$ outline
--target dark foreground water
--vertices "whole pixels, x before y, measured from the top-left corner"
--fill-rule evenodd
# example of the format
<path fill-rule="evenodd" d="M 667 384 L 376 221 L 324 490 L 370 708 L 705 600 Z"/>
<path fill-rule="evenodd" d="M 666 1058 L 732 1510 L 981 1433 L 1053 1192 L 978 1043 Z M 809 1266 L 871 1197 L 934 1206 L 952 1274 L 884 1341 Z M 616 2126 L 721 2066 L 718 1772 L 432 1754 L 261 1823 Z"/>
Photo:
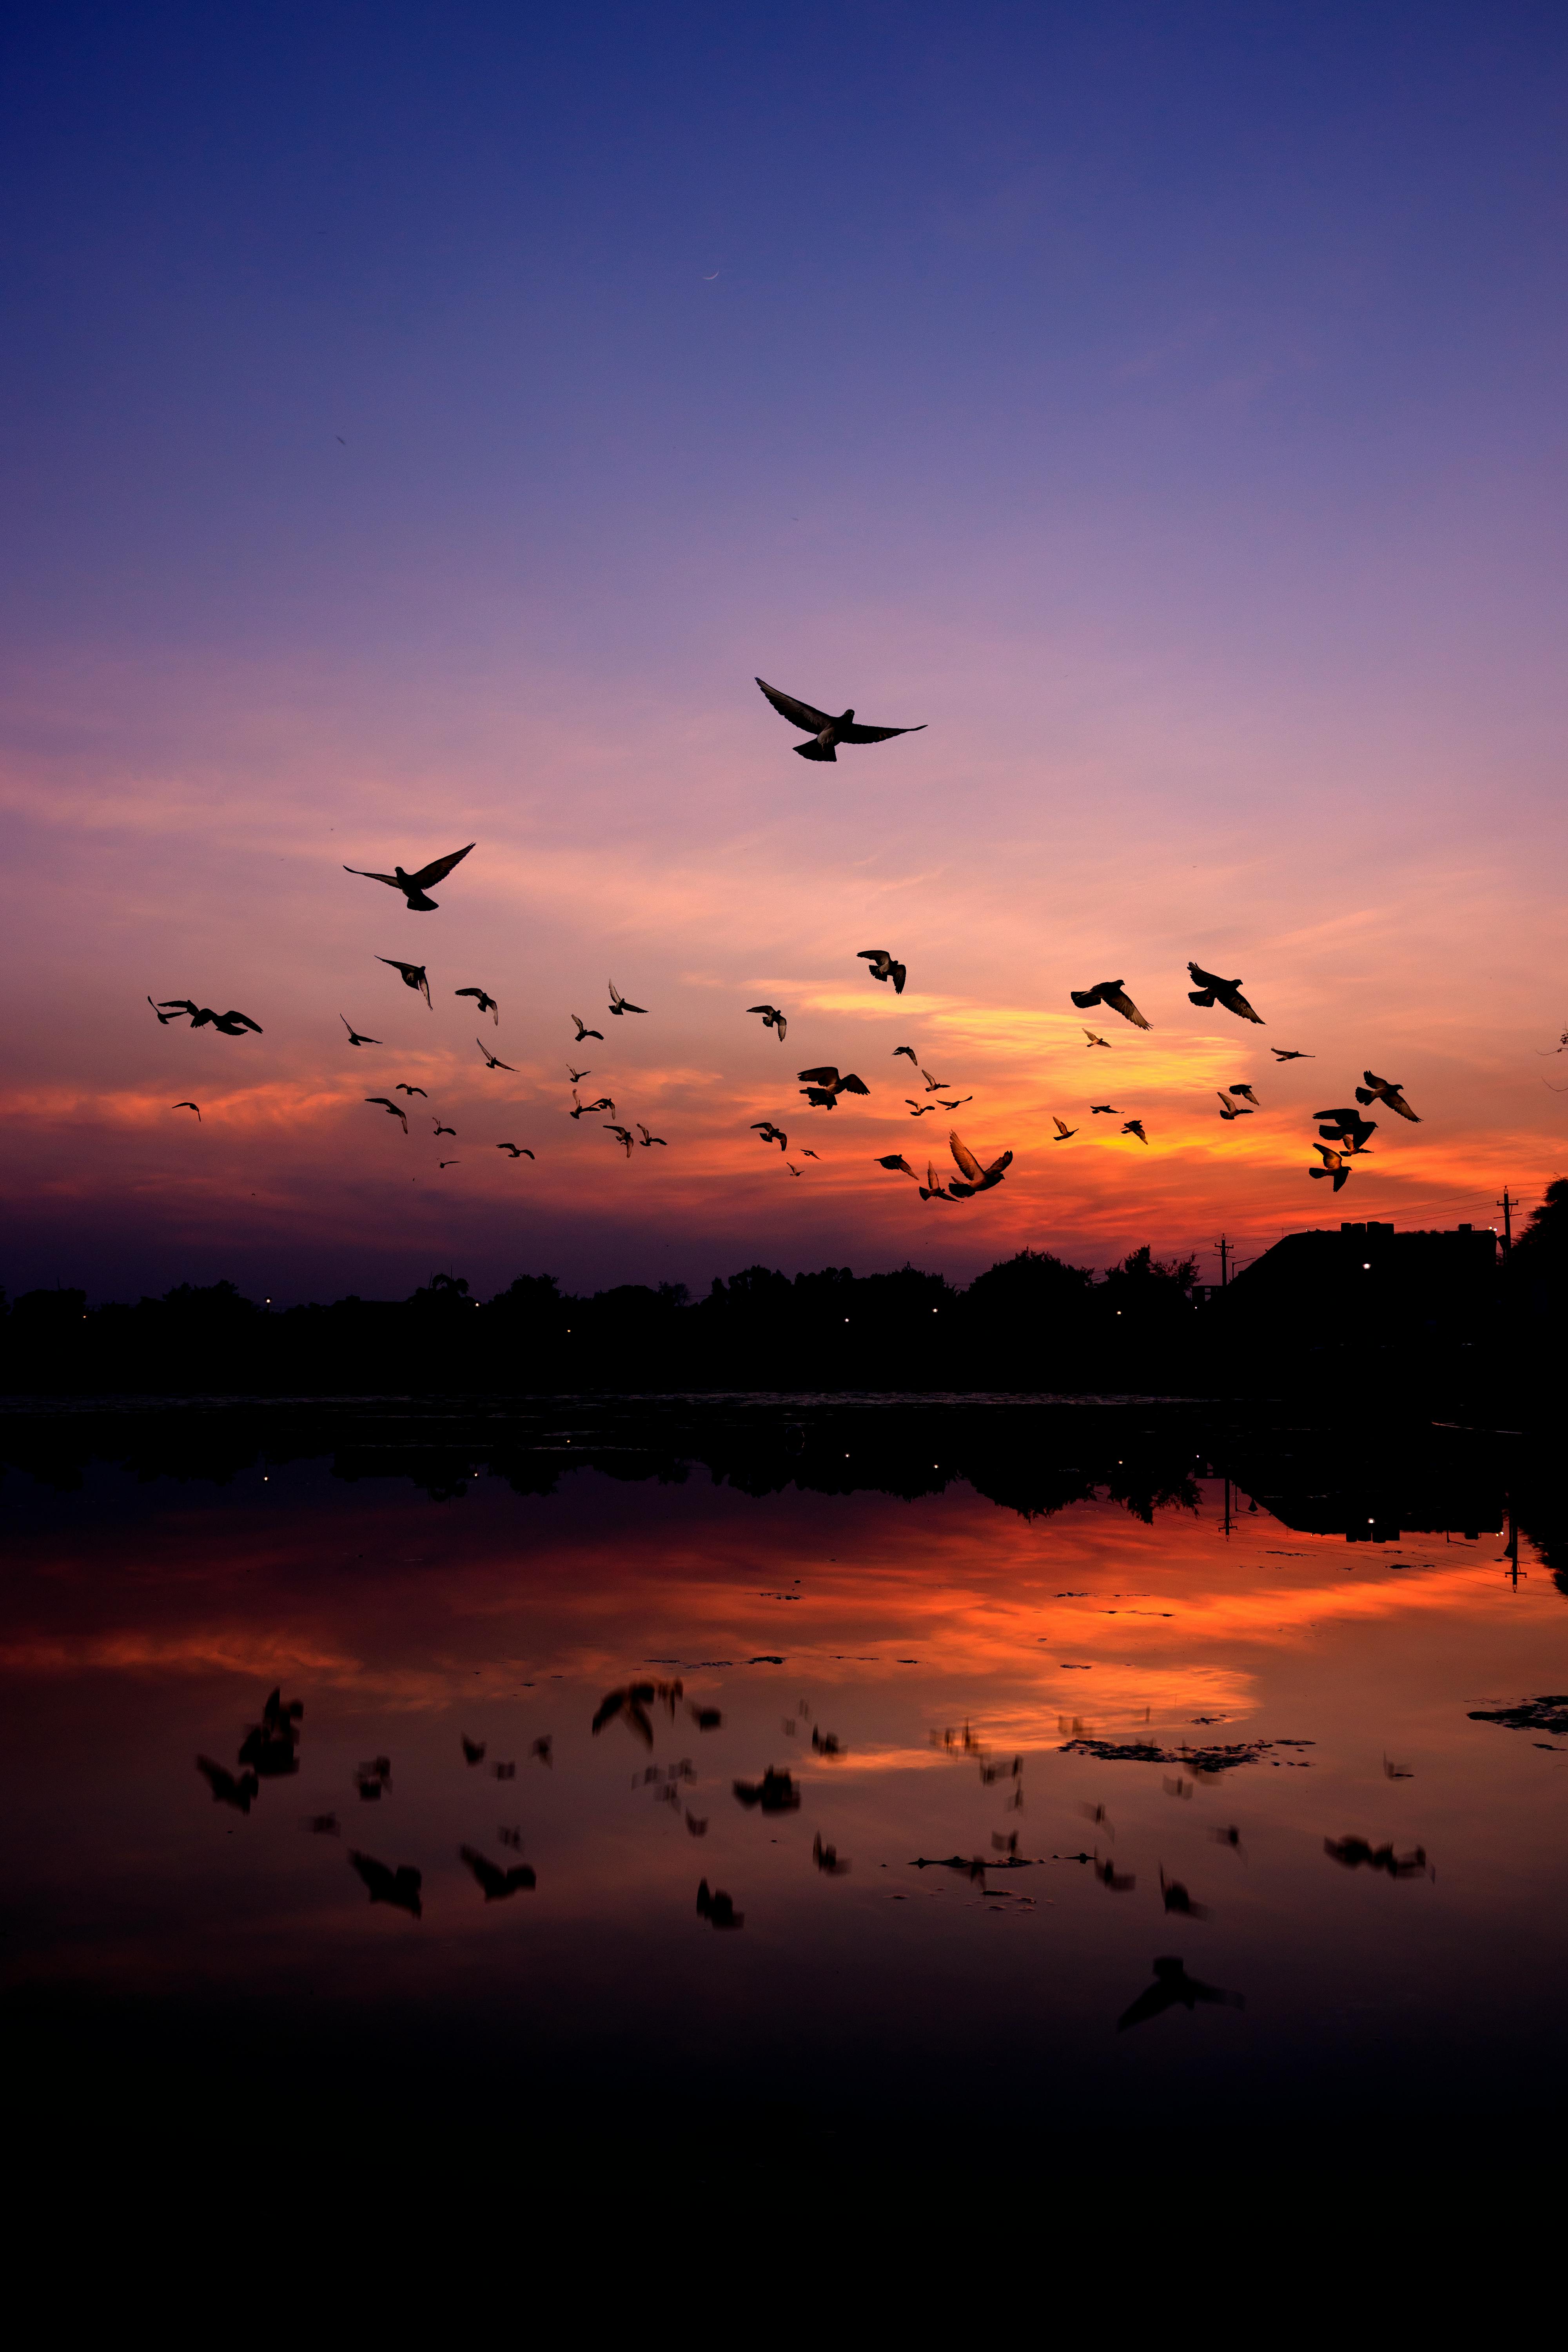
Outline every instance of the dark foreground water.
<path fill-rule="evenodd" d="M 5 1986 L 15 2084 L 40 2118 L 68 2108 L 78 2126 L 216 2107 L 436 2120 L 467 2130 L 525 2111 L 531 2132 L 618 2133 L 633 2108 L 706 2131 L 917 2142 L 958 2126 L 1057 2146 L 1236 2129 L 1277 2152 L 1310 2133 L 1550 2132 L 1568 2085 L 1568 1697 L 1518 1724 L 1476 1718 L 1568 1693 L 1568 1600 L 1510 1508 L 1521 1473 L 1503 1443 L 1435 1432 L 1400 1475 L 1361 1454 L 1338 1475 L 1335 1439 L 1250 1438 L 1222 1463 L 1195 1423 L 1055 1418 L 983 1492 L 933 1457 L 929 1492 L 909 1492 L 941 1415 L 909 1421 L 890 1477 L 859 1423 L 758 1408 L 812 1471 L 715 1475 L 684 1434 L 640 1454 L 542 1414 L 500 1454 L 472 1438 L 267 1452 L 187 1417 L 174 1450 L 64 1442 L 40 1423 L 12 1424 L 4 1586 Z"/>

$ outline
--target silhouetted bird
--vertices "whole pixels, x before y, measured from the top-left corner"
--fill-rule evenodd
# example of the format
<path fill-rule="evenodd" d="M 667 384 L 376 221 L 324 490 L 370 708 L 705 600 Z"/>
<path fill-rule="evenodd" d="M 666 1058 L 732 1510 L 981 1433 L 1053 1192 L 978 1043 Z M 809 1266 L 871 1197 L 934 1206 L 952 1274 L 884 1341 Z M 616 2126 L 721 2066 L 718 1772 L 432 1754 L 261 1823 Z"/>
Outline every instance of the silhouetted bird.
<path fill-rule="evenodd" d="M 574 1021 L 576 1034 L 574 1042 L 583 1042 L 585 1037 L 595 1037 L 603 1042 L 604 1033 L 586 1027 L 579 1015 L 573 1013 L 568 1016 Z"/>
<path fill-rule="evenodd" d="M 639 1148 L 649 1148 L 654 1145 L 667 1146 L 667 1139 L 651 1134 L 647 1127 L 640 1121 L 637 1123 L 640 1139 Z"/>
<path fill-rule="evenodd" d="M 482 1762 L 486 1753 L 486 1742 L 474 1742 L 466 1735 L 460 1735 L 461 1746 L 466 1762 L 471 1767 Z"/>
<path fill-rule="evenodd" d="M 402 1909 L 416 1919 L 422 1916 L 421 1889 L 423 1874 L 409 1864 L 395 1869 L 354 1849 L 348 1855 L 349 1864 L 368 1889 L 372 1905 L 384 1903 Z"/>
<path fill-rule="evenodd" d="M 1242 993 L 1240 980 L 1226 980 L 1209 972 L 1189 961 L 1187 969 L 1196 986 L 1189 993 L 1189 1001 L 1203 1007 L 1209 1007 L 1217 1003 L 1238 1018 L 1262 1025 L 1261 1018 Z"/>
<path fill-rule="evenodd" d="M 1142 1119 L 1134 1118 L 1125 1122 L 1120 1131 L 1123 1134 L 1134 1137 L 1147 1147 L 1148 1139 Z"/>
<path fill-rule="evenodd" d="M 816 1868 L 825 1874 L 835 1875 L 847 1874 L 852 1866 L 847 1859 L 840 1860 L 833 1844 L 825 1844 L 819 1833 L 814 1837 L 813 1858 Z"/>
<path fill-rule="evenodd" d="M 1091 1115 L 1119 1115 L 1116 1106 L 1102 1104 L 1093 1104 L 1089 1107 Z"/>
<path fill-rule="evenodd" d="M 891 1057 L 904 1056 L 910 1059 L 914 1066 L 919 1066 L 917 1055 L 915 1050 L 904 1045 L 892 1050 Z"/>
<path fill-rule="evenodd" d="M 716 1707 L 704 1706 L 694 1702 L 689 1705 L 689 1712 L 700 1731 L 705 1732 L 721 1727 L 723 1718 L 721 1710 Z"/>
<path fill-rule="evenodd" d="M 357 1033 L 340 1013 L 340 1018 L 348 1033 L 349 1041 L 352 1046 L 378 1045 L 384 1042 Z"/>
<path fill-rule="evenodd" d="M 1230 1085 L 1226 1090 L 1230 1096 L 1246 1101 L 1260 1111 L 1261 1108 L 1250 1083 L 1243 1082 Z"/>
<path fill-rule="evenodd" d="M 1086 1027 L 1083 1032 L 1088 1042 L 1088 1050 L 1098 1046 L 1110 1050 L 1109 1041 Z"/>
<path fill-rule="evenodd" d="M 405 1082 L 395 1082 L 395 1092 L 402 1092 L 411 1097 L 416 1095 L 427 1099 L 427 1090 Z"/>
<path fill-rule="evenodd" d="M 1075 1129 L 1068 1128 L 1057 1115 L 1052 1115 L 1057 1132 L 1053 1140 L 1057 1142 L 1071 1139 L 1079 1131 Z"/>
<path fill-rule="evenodd" d="M 502 1142 L 494 1147 L 510 1154 L 514 1160 L 521 1156 L 528 1156 L 532 1161 L 536 1157 L 531 1149 L 525 1147 L 518 1147 L 512 1142 Z"/>
<path fill-rule="evenodd" d="M 475 845 L 471 843 L 460 850 L 432 861 L 415 873 L 407 873 L 399 864 L 391 875 L 344 866 L 344 870 L 363 878 L 372 878 L 404 893 L 408 909 L 416 911 L 436 910 L 437 903 L 425 895 L 429 887 L 444 879 Z"/>
<path fill-rule="evenodd" d="M 734 1796 L 746 1809 L 758 1808 L 766 1815 L 799 1810 L 802 1793 L 795 1788 L 789 1770 L 779 1771 L 771 1766 L 766 1768 L 761 1782 L 750 1783 L 737 1779 L 732 1784 Z"/>
<path fill-rule="evenodd" d="M 933 1114 L 938 1106 L 933 1103 L 921 1104 L 907 1097 L 905 1100 L 911 1116 L 917 1118 L 930 1114 Z"/>
<path fill-rule="evenodd" d="M 623 997 L 611 979 L 608 983 L 610 1001 L 607 1010 L 613 1015 L 618 1017 L 626 1013 L 646 1013 L 647 1009 L 637 1005 Z"/>
<path fill-rule="evenodd" d="M 974 1097 L 971 1096 L 956 1098 L 938 1097 L 941 1107 L 952 1111 L 973 1102 Z"/>
<path fill-rule="evenodd" d="M 187 1108 L 193 1109 L 201 1124 L 201 1113 L 199 1106 L 193 1101 L 187 1100 L 173 1104 L 170 1108 Z"/>
<path fill-rule="evenodd" d="M 1376 1122 L 1364 1120 L 1353 1108 L 1342 1107 L 1315 1112 L 1312 1117 L 1320 1122 L 1319 1133 L 1326 1140 L 1344 1144 L 1352 1154 L 1366 1149 L 1367 1140 L 1376 1130 Z"/>
<path fill-rule="evenodd" d="M 552 1769 L 552 1735 L 542 1735 L 532 1742 L 530 1752 L 531 1756 Z"/>
<path fill-rule="evenodd" d="M 300 1825 L 312 1834 L 337 1836 L 341 1834 L 341 1824 L 335 1813 L 329 1812 L 306 1817 Z"/>
<path fill-rule="evenodd" d="M 588 1069 L 578 1070 L 567 1065 L 568 1079 L 574 1087 L 592 1072 Z"/>
<path fill-rule="evenodd" d="M 536 1874 L 531 1866 L 522 1863 L 504 1868 L 496 1864 L 476 1848 L 464 1844 L 458 1848 L 459 1858 L 466 1864 L 483 1891 L 487 1904 L 509 1897 L 519 1891 L 532 1890 L 536 1885 Z"/>
<path fill-rule="evenodd" d="M 1152 1026 L 1128 995 L 1121 980 L 1099 982 L 1088 990 L 1069 992 L 1072 1003 L 1082 1011 L 1100 1003 L 1115 1011 L 1132 1024 L 1145 1030 Z"/>
<path fill-rule="evenodd" d="M 582 1102 L 574 1088 L 574 1108 L 566 1114 L 575 1120 L 584 1116 L 607 1109 L 614 1112 L 616 1106 L 613 1098 L 602 1097 L 596 1101 L 585 1104 Z"/>
<path fill-rule="evenodd" d="M 885 949 L 858 951 L 858 960 L 867 960 L 871 967 L 871 976 L 882 982 L 892 982 L 896 993 L 902 994 L 907 976 L 907 967 Z"/>
<path fill-rule="evenodd" d="M 195 1758 L 196 1768 L 207 1780 L 215 1801 L 248 1814 L 251 1803 L 258 1795 L 258 1776 L 254 1769 L 244 1770 L 237 1776 L 222 1765 L 202 1755 Z"/>
<path fill-rule="evenodd" d="M 629 1129 L 621 1125 L 605 1122 L 605 1131 L 611 1132 L 624 1148 L 626 1156 L 629 1160 L 634 1143 L 634 1139 Z"/>
<path fill-rule="evenodd" d="M 1321 1153 L 1324 1165 L 1308 1170 L 1310 1177 L 1316 1180 L 1331 1177 L 1333 1191 L 1337 1193 L 1348 1181 L 1351 1171 L 1344 1162 L 1344 1155 L 1333 1147 L 1321 1143 L 1314 1143 L 1310 1147 Z"/>
<path fill-rule="evenodd" d="M 799 1071 L 796 1076 L 803 1083 L 802 1091 L 811 1107 L 835 1108 L 837 1095 L 844 1093 L 863 1097 L 868 1096 L 869 1089 L 856 1073 L 850 1072 L 841 1076 L 836 1066 L 819 1066 Z"/>
<path fill-rule="evenodd" d="M 1218 1096 L 1219 1105 L 1219 1114 L 1223 1120 L 1230 1121 L 1245 1116 L 1253 1115 L 1252 1111 L 1238 1107 L 1231 1101 L 1226 1093 L 1221 1092 Z"/>
<path fill-rule="evenodd" d="M 482 1042 L 476 1038 L 476 1043 L 489 1070 L 502 1070 L 515 1075 L 514 1066 L 506 1064 L 483 1046 Z"/>
<path fill-rule="evenodd" d="M 928 1160 L 927 1179 L 926 1183 L 920 1187 L 920 1195 L 922 1201 L 937 1200 L 951 1204 L 952 1195 L 937 1179 L 932 1164 Z"/>
<path fill-rule="evenodd" d="M 1269 1049 L 1274 1055 L 1278 1062 L 1282 1063 L 1300 1058 L 1316 1058 L 1314 1055 L 1306 1054 L 1295 1049 L 1281 1049 L 1271 1045 Z"/>
<path fill-rule="evenodd" d="M 787 1133 L 771 1121 L 752 1122 L 752 1131 L 758 1132 L 764 1144 L 776 1141 L 782 1155 L 787 1145 Z"/>
<path fill-rule="evenodd" d="M 954 1198 L 964 1199 L 994 1187 L 1002 1181 L 1014 1156 L 1009 1149 L 988 1167 L 984 1168 L 955 1131 L 950 1132 L 949 1144 L 952 1158 L 959 1168 L 963 1181 L 949 1180 L 949 1192 Z"/>
<path fill-rule="evenodd" d="M 697 1895 L 696 1909 L 699 1916 L 708 1921 L 717 1929 L 738 1929 L 743 1926 L 745 1915 L 736 1912 L 731 1895 L 721 1890 L 710 1890 L 705 1877 L 700 1882 Z"/>
<path fill-rule="evenodd" d="M 455 1137 L 456 1129 L 435 1119 L 434 1123 L 434 1136 L 449 1135 Z"/>
<path fill-rule="evenodd" d="M 354 1784 L 363 1801 L 378 1801 L 385 1789 L 390 1786 L 391 1770 L 390 1760 L 385 1755 L 377 1757 L 356 1767 L 353 1776 Z"/>
<path fill-rule="evenodd" d="M 1136 1885 L 1135 1875 L 1117 1874 L 1112 1861 L 1100 1862 L 1097 1857 L 1094 1866 L 1094 1874 L 1098 1880 L 1110 1890 L 1118 1892 L 1133 1891 Z"/>
<path fill-rule="evenodd" d="M 769 1004 L 761 1004 L 747 1008 L 749 1013 L 762 1014 L 764 1028 L 771 1027 L 774 1029 L 781 1045 L 784 1041 L 787 1029 L 787 1018 L 780 1009 Z"/>
<path fill-rule="evenodd" d="M 924 722 L 911 728 L 873 727 L 856 722 L 853 706 L 835 718 L 776 688 L 758 677 L 755 682 L 782 718 L 814 740 L 793 747 L 798 756 L 810 761 L 836 761 L 836 746 L 873 744 L 911 731 L 924 731 Z"/>
<path fill-rule="evenodd" d="M 148 1000 L 163 1026 L 182 1015 L 188 1015 L 193 1031 L 210 1024 L 226 1036 L 237 1037 L 247 1030 L 262 1034 L 261 1025 L 248 1016 L 232 1009 L 220 1013 L 208 1007 L 199 1007 L 191 1000 L 168 1000 L 155 1005 L 149 996 Z"/>
<path fill-rule="evenodd" d="M 461 1164 L 457 1159 L 451 1160 L 439 1160 L 437 1163 L 438 1171 Z"/>
<path fill-rule="evenodd" d="M 377 961 L 398 971 L 405 986 L 424 995 L 428 1007 L 433 1010 L 427 976 L 426 968 L 396 960 L 377 957 Z"/>
<path fill-rule="evenodd" d="M 902 1155 L 892 1154 L 880 1157 L 876 1164 L 890 1171 L 903 1173 L 918 1183 L 918 1177 Z"/>
<path fill-rule="evenodd" d="M 1364 1106 L 1379 1099 L 1397 1115 L 1413 1123 L 1420 1123 L 1417 1116 L 1410 1108 L 1403 1094 L 1401 1083 L 1380 1078 L 1369 1070 L 1363 1073 L 1366 1084 L 1354 1089 L 1356 1103 Z"/>
<path fill-rule="evenodd" d="M 1246 2008 L 1242 1995 L 1214 1987 L 1188 1976 L 1181 1958 L 1168 1957 L 1153 1960 L 1154 1983 L 1129 2006 L 1118 2021 L 1118 2032 L 1149 2021 L 1178 2004 L 1191 2012 L 1198 2003 Z"/>
<path fill-rule="evenodd" d="M 1210 1916 L 1206 1908 L 1194 1902 L 1183 1883 L 1166 1877 L 1162 1864 L 1160 1868 L 1160 1881 L 1163 1907 L 1167 1914 L 1174 1913 L 1202 1921 Z"/>
<path fill-rule="evenodd" d="M 487 1010 L 491 1013 L 494 1025 L 499 1025 L 499 1002 L 481 987 L 472 986 L 457 989 L 454 992 L 456 998 L 473 998 L 476 1002 L 476 1006 L 481 1014 Z"/>
<path fill-rule="evenodd" d="M 391 1115 L 399 1118 L 405 1137 L 408 1131 L 406 1113 L 404 1108 L 386 1097 L 368 1097 L 363 1099 L 369 1104 L 383 1108 Z"/>
<path fill-rule="evenodd" d="M 689 1834 L 695 1837 L 706 1835 L 709 1825 L 708 1819 L 697 1817 L 687 1808 L 684 1817 Z"/>

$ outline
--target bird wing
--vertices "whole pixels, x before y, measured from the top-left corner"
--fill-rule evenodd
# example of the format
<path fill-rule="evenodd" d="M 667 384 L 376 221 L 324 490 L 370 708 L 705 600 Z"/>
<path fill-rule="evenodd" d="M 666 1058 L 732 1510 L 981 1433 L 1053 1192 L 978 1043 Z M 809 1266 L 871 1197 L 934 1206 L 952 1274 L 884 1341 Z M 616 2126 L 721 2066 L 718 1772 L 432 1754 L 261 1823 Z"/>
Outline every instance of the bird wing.
<path fill-rule="evenodd" d="M 894 1049 L 892 1057 L 904 1056 L 908 1058 L 918 1067 L 918 1058 L 914 1049 L 904 1046 Z"/>
<path fill-rule="evenodd" d="M 1069 1135 L 1069 1130 L 1060 1118 L 1053 1115 L 1053 1122 L 1057 1129 L 1058 1138 L 1065 1139 Z"/>
<path fill-rule="evenodd" d="M 949 1143 L 952 1155 L 964 1177 L 976 1183 L 980 1181 L 984 1171 L 975 1157 L 954 1130 L 950 1133 Z"/>
<path fill-rule="evenodd" d="M 488 1897 L 506 1892 L 506 1874 L 486 1856 L 471 1846 L 464 1845 L 459 1848 L 459 1857 L 469 1869 Z"/>
<path fill-rule="evenodd" d="M 1012 1162 L 1014 1155 L 1011 1150 L 1006 1150 L 985 1171 L 985 1176 L 988 1181 L 999 1181 Z"/>
<path fill-rule="evenodd" d="M 835 1087 L 839 1079 L 837 1066 L 820 1066 L 803 1069 L 797 1072 L 797 1078 L 804 1083 Z"/>
<path fill-rule="evenodd" d="M 1146 1031 L 1152 1026 L 1119 983 L 1101 983 L 1101 1002 L 1135 1025 Z"/>
<path fill-rule="evenodd" d="M 771 704 L 788 723 L 811 735 L 819 734 L 830 722 L 829 715 L 778 689 L 758 677 L 755 681 Z"/>
<path fill-rule="evenodd" d="M 891 960 L 891 951 L 879 948 L 875 950 L 857 951 L 857 960 L 867 960 L 875 962 L 889 963 Z"/>
<path fill-rule="evenodd" d="M 837 1081 L 837 1090 L 862 1097 L 868 1096 L 869 1089 L 857 1074 L 849 1073 Z"/>
<path fill-rule="evenodd" d="M 363 878 L 373 878 L 391 887 L 401 888 L 405 886 L 399 882 L 395 875 L 384 874 L 367 869 L 354 869 L 344 866 L 343 870 Z"/>
<path fill-rule="evenodd" d="M 842 730 L 839 740 L 847 744 L 868 744 L 883 740 L 912 731 L 924 731 L 925 722 L 918 726 L 895 728 L 869 726 L 853 723 Z"/>
<path fill-rule="evenodd" d="M 1222 988 L 1227 984 L 1215 975 L 1206 971 L 1190 960 L 1187 966 L 1190 975 L 1200 991 L 1210 991 Z"/>
<path fill-rule="evenodd" d="M 425 888 L 445 877 L 469 852 L 476 844 L 471 843 L 459 850 L 432 861 L 416 873 L 408 876 L 408 882 L 417 888 Z"/>
<path fill-rule="evenodd" d="M 1258 1025 L 1264 1025 L 1262 1019 L 1238 988 L 1233 986 L 1221 989 L 1218 992 L 1220 1002 L 1236 1015 Z"/>
<path fill-rule="evenodd" d="M 759 1004 L 747 1008 L 748 1013 L 763 1014 L 771 1017 L 775 1013 L 775 1008 L 768 1004 Z"/>
<path fill-rule="evenodd" d="M 225 1023 L 237 1022 L 257 1034 L 262 1034 L 261 1025 L 249 1017 L 233 1009 L 229 1009 L 221 1017 Z"/>
<path fill-rule="evenodd" d="M 1117 2031 L 1121 2032 L 1152 2019 L 1178 2002 L 1182 1997 L 1163 1981 L 1156 1981 L 1128 2007 L 1118 2021 Z"/>

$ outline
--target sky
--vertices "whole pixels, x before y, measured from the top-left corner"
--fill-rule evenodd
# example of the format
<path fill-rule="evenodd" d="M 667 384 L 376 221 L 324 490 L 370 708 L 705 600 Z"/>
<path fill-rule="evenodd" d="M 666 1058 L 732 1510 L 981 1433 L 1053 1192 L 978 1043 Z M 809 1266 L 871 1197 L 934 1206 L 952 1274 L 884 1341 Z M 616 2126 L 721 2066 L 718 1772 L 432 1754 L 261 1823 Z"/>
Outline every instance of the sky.
<path fill-rule="evenodd" d="M 226 1276 L 270 1298 L 403 1294 L 443 1267 L 486 1293 L 536 1271 L 579 1289 L 776 1266 L 925 1265 L 960 1280 L 1025 1245 L 1103 1267 L 1137 1245 L 1203 1254 L 1352 1215 L 1426 1226 L 1495 1223 L 1504 1185 L 1531 1203 L 1564 1165 L 1568 957 L 1563 946 L 1564 20 L 1549 7 L 1142 6 L 365 7 L 51 6 L 9 18 L 0 429 L 6 1138 L 0 1282 L 122 1297 Z M 1419 1125 L 1386 1116 L 1342 1193 L 1309 1180 L 1315 1109 L 1349 1103 L 1365 1068 L 1403 1082 Z M 828 709 L 926 730 L 807 764 L 753 677 Z M 1006 1181 L 969 1204 L 927 1203 L 879 1155 L 945 1160 L 950 1125 Z M 342 868 L 412 866 L 473 841 L 428 914 Z M 668 1142 L 626 1155 L 596 1116 L 571 1121 L 569 1066 Z M 1089 1046 L 1068 991 L 1121 977 L 1153 1026 L 1089 1014 L 1110 1050 Z M 1186 961 L 1242 980 L 1263 1027 L 1188 1003 Z M 147 996 L 245 1011 L 261 1035 L 157 1024 Z M 795 1072 L 820 1062 L 859 1072 L 870 1096 L 808 1110 Z M 914 1118 L 905 1043 L 964 1107 Z M 900 998 L 857 955 L 885 945 L 909 967 Z M 1262 1108 L 1223 1123 L 1216 1091 L 1250 1080 Z M 364 1098 L 412 1084 L 410 1134 Z M 426 964 L 430 1010 L 377 957 Z M 454 992 L 476 984 L 500 999 L 499 1026 Z M 605 1017 L 610 979 L 647 1013 Z M 787 1012 L 784 1046 L 746 1006 Z M 571 1013 L 606 1034 L 574 1054 Z"/>

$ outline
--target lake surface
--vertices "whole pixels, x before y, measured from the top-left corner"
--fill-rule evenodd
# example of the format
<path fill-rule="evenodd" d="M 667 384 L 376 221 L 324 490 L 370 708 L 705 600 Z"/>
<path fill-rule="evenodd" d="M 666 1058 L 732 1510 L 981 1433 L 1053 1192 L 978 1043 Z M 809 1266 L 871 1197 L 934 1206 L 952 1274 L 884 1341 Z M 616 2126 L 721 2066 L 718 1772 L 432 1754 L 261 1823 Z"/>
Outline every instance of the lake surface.
<path fill-rule="evenodd" d="M 1074 2138 L 1243 2126 L 1298 2133 L 1475 2116 L 1521 2135 L 1562 2097 L 1568 2059 L 1561 1990 L 1568 1920 L 1568 1728 L 1473 1719 L 1568 1690 L 1568 1599 L 1510 1505 L 1518 1469 L 1504 1445 L 1436 1433 L 1402 1485 L 1361 1457 L 1336 1486 L 1334 1440 L 1271 1441 L 1250 1488 L 1188 1423 L 1054 1420 L 1016 1470 L 1021 1508 L 931 1459 L 931 1491 L 905 1494 L 940 1413 L 903 1423 L 895 1480 L 864 1421 L 761 1409 L 811 1473 L 719 1476 L 681 1438 L 641 1453 L 537 1415 L 503 1460 L 470 1436 L 268 1453 L 187 1418 L 172 1467 L 12 1424 L 4 1594 L 7 2011 L 38 2100 L 214 2102 L 264 2095 L 469 2122 L 521 2095 L 542 2127 L 626 2096 L 687 2120 L 845 2136 L 952 2124 Z M 250 1784 L 239 1751 L 275 1688 L 281 1703 Z"/>

